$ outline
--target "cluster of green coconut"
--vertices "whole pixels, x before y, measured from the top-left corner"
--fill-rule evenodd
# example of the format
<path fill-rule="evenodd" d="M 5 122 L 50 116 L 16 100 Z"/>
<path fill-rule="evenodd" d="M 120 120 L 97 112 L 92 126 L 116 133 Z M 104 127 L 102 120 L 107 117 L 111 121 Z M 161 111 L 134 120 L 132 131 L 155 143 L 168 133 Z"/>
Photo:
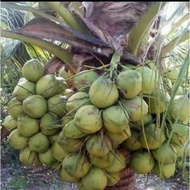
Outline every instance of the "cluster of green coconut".
<path fill-rule="evenodd" d="M 172 83 L 174 84 L 176 80 L 171 80 L 172 76 L 171 73 L 162 77 L 156 69 L 146 66 L 131 67 L 126 66 L 113 78 L 105 73 L 101 74 L 97 74 L 96 70 L 83 70 L 72 77 L 64 69 L 60 69 L 59 78 L 54 75 L 44 75 L 44 69 L 37 60 L 31 60 L 25 64 L 22 71 L 25 78 L 20 79 L 13 92 L 13 98 L 8 105 L 8 110 L 10 115 L 5 118 L 4 125 L 7 129 L 12 131 L 9 136 L 8 140 L 13 148 L 21 150 L 20 157 L 21 162 L 29 165 L 35 163 L 37 160 L 46 165 L 56 166 L 59 168 L 60 176 L 63 181 L 76 183 L 79 190 L 94 189 L 103 189 L 108 186 L 114 186 L 120 181 L 121 175 L 121 171 L 127 166 L 126 159 L 120 150 L 125 149 L 130 152 L 132 156 L 129 165 L 137 174 L 144 174 L 152 172 L 165 179 L 174 175 L 177 157 L 183 156 L 188 139 L 189 133 L 188 120 L 189 116 L 188 111 L 190 102 L 183 89 L 177 92 L 173 100 L 171 102 Z M 67 84 L 73 85 L 75 90 L 66 95 Z"/>
<path fill-rule="evenodd" d="M 22 69 L 23 78 L 21 78 L 14 89 L 12 93 L 13 98 L 9 101 L 7 107 L 9 115 L 4 119 L 3 125 L 10 133 L 8 137 L 8 141 L 13 148 L 20 151 L 19 158 L 22 163 L 27 165 L 31 165 L 37 163 L 41 163 L 47 165 L 52 165 L 56 163 L 56 157 L 55 159 L 52 153 L 58 151 L 54 142 L 61 129 L 59 123 L 60 125 L 60 117 L 65 114 L 66 100 L 66 96 L 65 96 L 67 85 L 65 81 L 62 77 L 58 77 L 54 75 L 44 75 L 45 70 L 43 65 L 36 59 L 32 59 L 25 63 Z"/>
<path fill-rule="evenodd" d="M 57 140 L 60 145 L 67 151 L 72 151 L 67 157 L 63 159 L 61 174 L 63 180 L 71 182 L 76 182 L 79 189 L 103 189 L 107 186 L 114 186 L 120 179 L 120 172 L 125 166 L 125 160 L 118 150 L 122 147 L 131 152 L 132 156 L 130 165 L 136 173 L 141 174 L 152 172 L 165 179 L 174 175 L 177 157 L 183 156 L 188 139 L 189 133 L 189 129 L 187 125 L 189 115 L 188 112 L 190 102 L 187 96 L 183 93 L 178 92 L 172 101 L 171 108 L 167 110 L 170 100 L 170 95 L 172 91 L 172 83 L 167 75 L 163 78 L 159 75 L 157 71 L 146 66 L 140 66 L 135 68 L 127 67 L 118 74 L 115 80 L 111 80 L 108 76 L 104 75 L 99 76 L 95 71 L 87 70 L 81 72 L 74 76 L 73 82 L 77 90 L 73 95 L 69 97 L 66 105 L 67 113 L 63 121 L 68 120 Z M 77 163 L 82 159 L 81 163 L 89 165 L 85 169 Z M 165 122 L 162 123 L 164 114 L 167 111 Z M 75 171 L 81 171 L 80 175 L 76 174 Z M 72 148 L 68 146 L 73 144 Z M 116 152 L 122 156 L 116 155 Z"/>

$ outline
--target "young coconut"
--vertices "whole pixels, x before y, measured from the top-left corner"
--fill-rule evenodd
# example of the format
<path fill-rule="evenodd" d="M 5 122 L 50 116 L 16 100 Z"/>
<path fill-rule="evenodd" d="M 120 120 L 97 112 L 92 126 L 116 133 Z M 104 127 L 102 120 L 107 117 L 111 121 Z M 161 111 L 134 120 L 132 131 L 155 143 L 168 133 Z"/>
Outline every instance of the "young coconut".
<path fill-rule="evenodd" d="M 171 164 L 176 162 L 177 156 L 177 152 L 175 148 L 166 142 L 165 142 L 156 149 L 151 151 L 153 155 L 156 160 L 163 164 Z"/>
<path fill-rule="evenodd" d="M 148 151 L 142 150 L 143 151 L 139 151 L 134 154 L 133 155 L 130 162 L 130 167 L 138 174 L 144 174 L 148 173 L 153 169 L 154 165 L 155 162 L 153 157 Z"/>
<path fill-rule="evenodd" d="M 94 105 L 99 108 L 105 108 L 110 106 L 114 104 L 118 100 L 119 94 L 118 90 L 114 82 L 109 79 L 110 78 L 105 78 L 101 76 L 96 80 L 94 81 L 90 87 L 89 92 L 89 96 L 92 103 Z"/>
<path fill-rule="evenodd" d="M 39 60 L 35 59 L 32 59 L 28 61 L 23 65 L 22 69 L 22 73 L 25 78 L 29 81 L 33 82 L 37 82 L 44 74 L 45 69 L 43 65 L 41 64 Z"/>
<path fill-rule="evenodd" d="M 67 112 L 77 113 L 75 112 L 81 107 L 85 105 L 89 105 L 91 104 L 88 93 L 84 92 L 76 92 L 76 93 L 69 97 L 66 104 L 66 108 Z"/>
<path fill-rule="evenodd" d="M 120 174 L 120 172 L 111 173 L 107 172 L 106 171 L 107 180 L 108 178 L 107 186 L 113 186 L 117 184 L 120 180 L 121 179 Z"/>
<path fill-rule="evenodd" d="M 58 116 L 62 116 L 65 115 L 66 111 L 66 104 L 67 100 L 65 96 L 62 96 L 61 94 L 57 94 L 53 96 L 47 100 L 48 110 L 50 112 Z"/>
<path fill-rule="evenodd" d="M 92 83 L 99 78 L 99 76 L 95 71 L 91 70 L 85 70 L 81 71 L 74 76 L 74 85 L 77 90 L 80 91 L 88 92 Z"/>
<path fill-rule="evenodd" d="M 45 75 L 38 80 L 36 84 L 36 94 L 39 95 L 43 96 L 45 98 L 49 98 L 59 93 L 60 90 L 59 85 L 60 82 L 57 80 L 55 75 L 54 75 L 48 74 L 50 75 Z"/>
<path fill-rule="evenodd" d="M 180 123 L 174 123 L 173 125 L 172 123 L 171 130 L 171 142 L 174 144 L 181 145 L 185 143 L 188 139 L 189 137 L 189 133 L 190 131 L 188 126 Z"/>
<path fill-rule="evenodd" d="M 140 142 L 144 148 L 149 149 L 156 149 L 162 145 L 162 142 L 163 144 L 166 138 L 164 132 L 164 130 L 161 130 L 163 129 L 157 126 L 155 125 L 157 124 L 151 123 L 146 126 L 145 127 L 144 132 L 141 132 L 140 136 L 139 137 Z"/>
<path fill-rule="evenodd" d="M 61 131 L 58 137 L 57 141 L 60 146 L 66 151 L 70 153 L 74 152 L 75 151 L 79 150 L 83 143 L 83 142 L 80 138 L 78 139 L 71 138 L 67 138 L 64 136 L 62 131 Z"/>
<path fill-rule="evenodd" d="M 39 95 L 34 95 L 30 96 L 23 101 L 23 109 L 25 113 L 26 114 L 31 117 L 37 119 L 35 118 L 40 118 L 46 113 L 47 109 L 47 103 L 44 97 L 43 97 Z"/>
<path fill-rule="evenodd" d="M 18 129 L 14 129 L 9 135 L 7 140 L 12 147 L 17 150 L 21 150 L 25 148 L 26 147 L 28 142 L 28 138 L 26 137 L 25 137 L 19 133 Z"/>
<path fill-rule="evenodd" d="M 14 98 L 10 100 L 7 105 L 7 109 L 9 114 L 15 119 L 19 118 L 17 117 L 19 116 L 23 114 L 24 114 L 23 107 L 23 105 L 21 101 L 19 101 L 15 98 Z"/>
<path fill-rule="evenodd" d="M 65 125 L 61 132 L 65 138 L 72 138 L 76 139 L 86 136 L 87 134 L 83 132 L 75 125 L 73 120 L 70 121 L 66 124 Z"/>
<path fill-rule="evenodd" d="M 12 131 L 17 128 L 17 120 L 12 117 L 11 115 L 7 115 L 4 119 L 3 123 L 2 124 L 7 131 Z"/>
<path fill-rule="evenodd" d="M 27 115 L 22 115 L 18 117 L 17 122 L 17 127 L 20 134 L 26 137 L 30 137 L 35 134 L 39 132 L 40 128 L 39 125 L 39 121 L 36 119 L 32 118 Z"/>
<path fill-rule="evenodd" d="M 155 83 L 156 75 L 155 71 L 147 67 L 143 67 L 141 66 L 139 67 L 138 68 L 137 66 L 136 71 L 140 73 L 142 78 L 142 87 L 141 92 L 144 94 L 149 94 L 153 92 L 155 87 Z"/>
<path fill-rule="evenodd" d="M 124 99 L 121 100 L 124 106 L 124 109 L 128 112 L 129 116 L 129 121 L 136 121 L 141 120 L 144 116 L 148 114 L 148 106 L 146 102 L 145 103 L 144 99 L 139 96 L 137 96 L 133 98 L 128 100 Z"/>
<path fill-rule="evenodd" d="M 24 164 L 25 165 L 32 165 L 38 163 L 39 163 L 38 156 L 36 152 L 31 150 L 29 147 L 27 147 L 22 150 L 21 151 L 19 155 L 19 158 L 20 162 Z"/>
<path fill-rule="evenodd" d="M 14 98 L 15 96 L 17 100 L 22 101 L 28 97 L 35 94 L 35 92 L 36 84 L 25 79 L 21 78 L 16 86 L 13 91 L 13 93 L 12 94 Z"/>
<path fill-rule="evenodd" d="M 74 123 L 79 129 L 85 133 L 89 134 L 94 133 L 100 130 L 103 126 L 102 118 L 101 116 L 101 112 L 98 108 L 93 105 L 84 105 L 86 106 L 83 106 L 79 109 L 78 109 L 74 117 Z"/>
<path fill-rule="evenodd" d="M 103 132 L 102 130 L 100 134 L 95 134 L 89 137 L 85 144 L 86 148 L 89 153 L 89 154 L 100 157 L 105 157 L 112 148 L 112 144 L 110 140 L 103 134 Z"/>
<path fill-rule="evenodd" d="M 61 128 L 56 126 L 57 122 L 58 122 L 57 119 L 58 119 L 56 115 L 52 113 L 48 113 L 48 112 L 46 113 L 41 117 L 40 122 L 40 129 L 43 134 L 47 136 L 51 136 L 59 133 L 61 129 Z"/>
<path fill-rule="evenodd" d="M 107 177 L 105 173 L 102 169 L 92 166 L 94 167 L 91 167 L 89 171 L 82 179 L 82 183 L 85 188 L 91 190 L 96 190 L 96 189 L 100 190 L 104 190 L 104 189 L 107 185 Z"/>
<path fill-rule="evenodd" d="M 64 169 L 62 168 L 60 172 L 60 176 L 61 180 L 65 181 L 63 182 L 68 182 L 75 183 L 79 181 L 81 179 L 79 178 L 73 177 L 73 176 L 68 174 L 68 172 Z"/>
<path fill-rule="evenodd" d="M 52 146 L 52 154 L 53 156 L 57 161 L 62 162 L 63 158 L 65 158 L 69 153 L 62 148 L 58 143 L 56 140 Z"/>
<path fill-rule="evenodd" d="M 79 154 L 73 153 L 75 154 L 70 154 L 65 157 L 62 162 L 62 169 L 63 169 L 70 175 L 76 178 L 80 178 L 82 177 L 86 174 L 87 174 L 90 169 L 91 165 L 88 159 L 84 154 L 82 155 L 83 154 Z"/>
<path fill-rule="evenodd" d="M 157 162 L 156 162 L 153 168 L 152 172 L 156 174 L 156 175 L 162 179 L 167 179 L 174 175 L 176 167 L 175 163 L 169 164 L 161 164 Z"/>
<path fill-rule="evenodd" d="M 40 132 L 38 132 L 38 133 L 34 135 L 31 138 L 30 136 L 29 142 L 29 146 L 32 151 L 36 151 L 38 153 L 42 153 L 46 152 L 49 148 L 50 146 L 50 142 L 47 136 Z"/>
<path fill-rule="evenodd" d="M 126 129 L 129 129 L 129 117 L 127 112 L 122 109 L 119 105 L 113 105 L 115 106 L 111 106 L 103 110 L 102 114 L 103 118 L 103 122 L 105 127 L 107 130 L 108 131 L 115 134 L 115 133 L 118 134 L 122 132 Z"/>
<path fill-rule="evenodd" d="M 126 159 L 122 153 L 117 150 L 116 150 L 112 152 L 110 152 L 111 159 L 112 161 L 111 165 L 110 165 L 107 167 L 103 169 L 107 172 L 113 173 L 118 172 L 119 172 L 126 167 Z"/>
<path fill-rule="evenodd" d="M 42 164 L 51 166 L 52 165 L 56 162 L 56 160 L 53 155 L 52 151 L 52 147 L 50 147 L 47 151 L 42 153 L 38 153 L 39 160 Z"/>
<path fill-rule="evenodd" d="M 133 151 L 138 150 L 143 147 L 142 146 L 142 145 L 139 139 L 140 133 L 139 131 L 132 129 L 131 130 L 131 136 L 127 139 L 122 142 L 122 147 L 126 149 L 127 150 Z"/>
<path fill-rule="evenodd" d="M 129 70 L 131 69 L 120 72 L 118 76 L 117 77 L 116 82 L 117 86 L 122 94 L 124 98 L 129 99 L 136 97 L 140 92 L 142 88 L 142 77 L 140 73 L 134 70 Z"/>
<path fill-rule="evenodd" d="M 186 121 L 189 117 L 189 112 L 190 102 L 189 98 L 185 95 L 179 95 L 175 96 L 172 102 L 171 109 L 170 107 L 169 113 L 170 117 L 175 120 L 176 119 L 182 122 Z"/>

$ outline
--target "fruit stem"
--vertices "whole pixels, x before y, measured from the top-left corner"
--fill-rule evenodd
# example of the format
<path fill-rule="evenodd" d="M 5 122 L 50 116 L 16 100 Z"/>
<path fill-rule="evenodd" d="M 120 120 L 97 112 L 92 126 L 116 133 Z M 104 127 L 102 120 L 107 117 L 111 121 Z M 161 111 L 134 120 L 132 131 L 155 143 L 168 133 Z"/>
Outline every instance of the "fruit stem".
<path fill-rule="evenodd" d="M 114 79 L 117 75 L 117 69 L 119 62 L 120 64 L 121 55 L 117 52 L 115 52 L 112 56 L 112 58 L 110 64 L 111 65 L 110 70 L 110 79 Z"/>

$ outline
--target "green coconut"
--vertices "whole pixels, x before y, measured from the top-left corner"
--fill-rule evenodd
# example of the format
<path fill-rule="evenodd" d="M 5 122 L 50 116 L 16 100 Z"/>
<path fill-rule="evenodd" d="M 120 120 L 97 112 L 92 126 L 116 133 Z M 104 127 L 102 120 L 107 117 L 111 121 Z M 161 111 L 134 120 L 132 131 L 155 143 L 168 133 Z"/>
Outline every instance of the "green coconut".
<path fill-rule="evenodd" d="M 184 155 L 185 151 L 185 144 L 181 144 L 181 145 L 170 143 L 171 147 L 174 147 L 174 150 L 176 150 L 176 153 L 177 157 L 182 157 Z"/>
<path fill-rule="evenodd" d="M 114 104 L 118 100 L 119 94 L 117 87 L 114 82 L 113 82 L 108 78 L 99 77 L 96 81 L 94 81 L 90 87 L 89 92 L 89 96 L 91 101 L 96 107 L 101 108 L 105 108 L 110 106 Z"/>
<path fill-rule="evenodd" d="M 70 153 L 74 152 L 75 151 L 80 150 L 78 149 L 82 146 L 83 142 L 81 139 L 67 138 L 66 139 L 62 132 L 60 132 L 60 133 L 57 140 L 58 144 L 66 151 Z"/>
<path fill-rule="evenodd" d="M 61 134 L 62 133 L 65 138 L 80 138 L 86 136 L 86 133 L 83 132 L 75 125 L 73 120 L 69 121 L 66 125 L 65 123 L 64 129 L 63 127 Z"/>
<path fill-rule="evenodd" d="M 129 164 L 131 168 L 136 172 L 134 173 L 141 174 L 146 174 L 148 173 L 153 169 L 155 161 L 154 160 L 153 156 L 147 151 L 143 150 L 144 151 L 139 151 L 133 154 Z"/>
<path fill-rule="evenodd" d="M 122 142 L 122 147 L 126 149 L 127 150 L 133 151 L 138 150 L 142 148 L 142 145 L 139 139 L 140 133 L 139 131 L 132 129 L 131 130 L 131 136 L 127 139 Z"/>
<path fill-rule="evenodd" d="M 55 162 L 50 166 L 53 170 L 60 171 L 61 169 L 61 162 L 57 161 Z"/>
<path fill-rule="evenodd" d="M 46 152 L 40 153 L 38 154 L 39 160 L 42 164 L 47 165 L 51 165 L 55 163 L 56 161 L 56 160 L 53 155 L 51 146 Z"/>
<path fill-rule="evenodd" d="M 116 83 L 122 94 L 124 98 L 129 99 L 136 97 L 140 92 L 142 89 L 142 77 L 140 73 L 134 70 L 126 70 L 121 72 L 120 72 L 116 79 Z"/>
<path fill-rule="evenodd" d="M 88 187 L 85 187 L 82 182 L 82 179 L 78 181 L 77 184 L 77 188 L 80 190 L 89 190 Z"/>
<path fill-rule="evenodd" d="M 156 174 L 156 175 L 162 179 L 167 179 L 173 176 L 175 172 L 176 167 L 175 163 L 169 164 L 164 164 L 164 165 L 162 164 L 158 165 L 160 164 L 156 162 L 153 168 L 152 172 Z"/>
<path fill-rule="evenodd" d="M 172 102 L 171 107 L 169 111 L 169 114 L 172 119 L 176 119 L 182 122 L 186 121 L 189 117 L 189 113 L 190 101 L 187 96 L 183 95 L 178 95 L 176 96 L 175 96 Z"/>
<path fill-rule="evenodd" d="M 39 163 L 38 156 L 36 152 L 31 150 L 29 147 L 27 147 L 22 150 L 21 151 L 19 154 L 19 159 L 22 164 L 27 165 L 32 165 L 38 163 Z"/>
<path fill-rule="evenodd" d="M 106 156 L 102 157 L 95 156 L 90 154 L 87 156 L 89 156 L 89 160 L 91 164 L 97 167 L 102 168 L 106 168 L 110 166 L 112 162 L 113 158 L 111 154 L 112 153 L 108 153 Z"/>
<path fill-rule="evenodd" d="M 39 132 L 40 128 L 39 125 L 39 121 L 36 119 L 32 118 L 27 115 L 21 115 L 23 116 L 19 116 L 17 120 L 17 127 L 20 134 L 26 137 L 30 137 L 35 134 Z"/>
<path fill-rule="evenodd" d="M 174 123 L 173 125 L 172 123 L 171 130 L 171 142 L 178 145 L 184 144 L 188 139 L 189 137 L 189 131 L 190 131 L 188 126 L 180 123 Z"/>
<path fill-rule="evenodd" d="M 141 129 L 141 127 L 146 125 L 152 122 L 153 118 L 151 114 L 146 114 L 148 115 L 145 115 L 139 120 L 134 123 L 138 126 L 135 127 L 139 126 L 138 129 L 140 127 Z"/>
<path fill-rule="evenodd" d="M 175 68 L 177 67 L 170 69 L 168 69 L 168 71 L 164 73 L 164 76 L 169 79 L 171 80 L 171 81 L 173 85 L 176 81 L 178 77 L 179 73 L 179 68 Z"/>
<path fill-rule="evenodd" d="M 21 78 L 18 83 L 14 89 L 12 93 L 13 97 L 16 97 L 17 100 L 22 101 L 28 97 L 35 94 L 35 92 L 36 84 L 25 79 Z"/>
<path fill-rule="evenodd" d="M 101 115 L 101 111 L 96 107 L 93 105 L 85 105 L 78 109 L 74 117 L 74 123 L 79 129 L 85 133 L 89 134 L 94 133 L 98 131 L 102 128 L 103 124 Z"/>
<path fill-rule="evenodd" d="M 120 152 L 117 150 L 114 151 L 110 153 L 110 154 L 112 162 L 111 165 L 110 165 L 107 167 L 103 169 L 107 172 L 114 173 L 119 172 L 126 167 L 126 159 L 124 155 Z"/>
<path fill-rule="evenodd" d="M 62 162 L 63 158 L 65 158 L 69 153 L 62 148 L 58 143 L 56 140 L 52 146 L 52 152 L 53 156 L 57 161 Z"/>
<path fill-rule="evenodd" d="M 146 101 L 148 105 L 149 111 L 149 113 L 154 114 L 159 114 L 164 112 L 165 111 L 170 100 L 170 96 L 166 90 L 162 88 L 156 88 L 154 92 L 147 98 L 145 98 Z"/>
<path fill-rule="evenodd" d="M 17 128 L 17 120 L 12 117 L 11 115 L 7 115 L 4 119 L 4 120 L 2 124 L 6 130 L 10 132 L 11 131 L 12 131 Z"/>
<path fill-rule="evenodd" d="M 14 129 L 9 135 L 7 140 L 12 147 L 17 150 L 21 150 L 25 148 L 26 147 L 28 142 L 28 138 L 26 137 L 25 137 L 19 133 L 18 129 Z"/>
<path fill-rule="evenodd" d="M 129 117 L 127 112 L 123 110 L 120 106 L 116 105 L 112 106 L 111 106 L 105 109 L 104 109 L 102 113 L 104 126 L 107 130 L 108 131 L 112 133 L 120 133 L 124 131 L 122 130 L 129 129 Z"/>
<path fill-rule="evenodd" d="M 66 104 L 66 109 L 68 112 L 72 112 L 74 113 L 81 107 L 85 105 L 89 105 L 91 104 L 88 93 L 84 92 L 76 92 L 76 93 L 69 97 Z"/>
<path fill-rule="evenodd" d="M 53 96 L 47 100 L 48 110 L 48 111 L 57 115 L 57 116 L 61 116 L 65 115 L 66 111 L 66 101 L 67 103 L 66 97 L 59 94 Z"/>
<path fill-rule="evenodd" d="M 101 169 L 97 167 L 91 167 L 89 172 L 82 178 L 82 183 L 85 188 L 92 190 L 104 190 L 107 185 L 107 177 L 104 171 Z"/>
<path fill-rule="evenodd" d="M 55 141 L 57 141 L 59 134 L 60 133 L 56 133 L 55 135 L 48 136 L 48 137 L 50 141 L 51 145 L 53 145 Z"/>
<path fill-rule="evenodd" d="M 47 136 L 40 132 L 36 134 L 31 137 L 30 136 L 29 142 L 29 146 L 31 150 L 39 153 L 43 153 L 47 151 L 48 150 L 50 146 L 50 142 Z"/>
<path fill-rule="evenodd" d="M 36 86 L 36 94 L 39 95 L 43 96 L 45 98 L 49 98 L 57 94 L 58 94 L 59 90 L 60 90 L 59 87 L 59 82 L 60 81 L 56 80 L 56 76 L 51 74 L 47 75 L 46 75 L 42 77 L 37 81 Z"/>
<path fill-rule="evenodd" d="M 175 148 L 166 142 L 164 142 L 164 143 L 157 148 L 158 149 L 152 150 L 152 153 L 155 159 L 161 163 L 164 164 L 171 164 L 176 162 L 177 156 L 176 152 L 177 152 Z"/>
<path fill-rule="evenodd" d="M 120 133 L 112 133 L 108 131 L 107 132 L 108 137 L 109 137 L 113 144 L 115 144 L 117 148 L 117 145 L 121 144 L 122 142 L 129 138 L 130 138 L 131 134 L 131 129 L 129 128 L 124 130 Z"/>
<path fill-rule="evenodd" d="M 86 142 L 86 150 L 92 155 L 100 157 L 105 157 L 111 149 L 112 147 L 111 141 L 102 133 L 100 134 L 95 134 L 89 137 L 87 141 Z"/>
<path fill-rule="evenodd" d="M 32 59 L 28 61 L 23 65 L 22 70 L 22 75 L 29 81 L 33 82 L 37 82 L 44 74 L 45 69 L 43 65 L 41 64 L 39 60 L 35 59 Z"/>
<path fill-rule="evenodd" d="M 44 97 L 39 95 L 34 95 L 30 96 L 23 101 L 23 109 L 25 113 L 26 114 L 31 117 L 34 118 L 40 118 L 46 113 L 47 109 L 47 103 Z"/>
<path fill-rule="evenodd" d="M 113 186 L 117 184 L 120 180 L 121 179 L 120 174 L 120 172 L 110 173 L 106 172 L 107 180 L 108 178 L 107 186 Z"/>
<path fill-rule="evenodd" d="M 58 126 L 57 125 L 58 119 L 56 115 L 52 113 L 46 113 L 41 117 L 40 122 L 40 129 L 43 134 L 47 136 L 55 135 L 56 134 L 60 132 L 61 128 Z"/>
<path fill-rule="evenodd" d="M 81 71 L 74 76 L 74 84 L 75 88 L 79 91 L 83 91 L 88 92 L 90 87 L 93 82 L 99 78 L 99 76 L 95 71 L 91 70 L 85 70 Z"/>
<path fill-rule="evenodd" d="M 142 78 L 142 87 L 141 92 L 144 94 L 149 94 L 153 92 L 155 87 L 155 83 L 156 75 L 155 71 L 149 68 L 150 67 L 145 67 L 139 66 L 141 67 L 137 67 L 136 71 L 140 73 Z"/>
<path fill-rule="evenodd" d="M 91 165 L 88 159 L 85 155 L 77 154 L 71 154 L 67 155 L 63 160 L 62 163 L 62 169 L 63 169 L 70 175 L 76 178 L 80 178 L 84 176 L 86 174 L 87 174 L 90 169 Z"/>
<path fill-rule="evenodd" d="M 140 142 L 144 148 L 149 149 L 156 149 L 161 146 L 164 142 L 166 138 L 164 132 L 165 131 L 161 128 L 157 126 L 155 126 L 157 125 L 153 123 L 146 125 L 143 133 L 142 131 L 139 137 Z"/>
<path fill-rule="evenodd" d="M 133 98 L 128 100 L 124 99 L 122 99 L 122 104 L 123 102 L 124 107 L 128 113 L 129 115 L 129 121 L 136 121 L 141 120 L 144 116 L 148 114 L 148 106 L 146 102 L 141 97 L 137 96 Z"/>
<path fill-rule="evenodd" d="M 18 99 L 14 98 L 10 100 L 7 105 L 7 109 L 9 114 L 15 119 L 17 119 L 17 117 L 23 114 L 24 114 L 22 102 L 17 100 Z"/>
<path fill-rule="evenodd" d="M 61 169 L 60 174 L 61 181 L 62 180 L 65 182 L 70 182 L 74 183 L 78 182 L 80 178 L 77 178 L 70 175 L 68 173 L 65 169 Z"/>

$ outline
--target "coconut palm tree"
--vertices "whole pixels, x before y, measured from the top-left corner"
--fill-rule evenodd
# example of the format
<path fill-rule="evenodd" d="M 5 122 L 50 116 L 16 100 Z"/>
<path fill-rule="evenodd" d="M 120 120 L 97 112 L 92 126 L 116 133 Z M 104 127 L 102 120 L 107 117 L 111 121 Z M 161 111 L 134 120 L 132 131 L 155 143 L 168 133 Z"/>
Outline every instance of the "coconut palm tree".
<path fill-rule="evenodd" d="M 76 74 L 82 70 L 93 68 L 103 69 L 109 72 L 111 79 L 115 77 L 121 68 L 125 65 L 130 65 L 134 67 L 147 64 L 152 69 L 156 68 L 163 77 L 175 67 L 179 67 L 178 74 L 171 92 L 171 99 L 168 107 L 163 117 L 165 119 L 180 84 L 183 85 L 187 94 L 189 75 L 188 61 L 189 59 L 189 49 L 188 45 L 189 39 L 189 11 L 187 2 L 95 2 L 39 2 L 28 4 L 12 2 L 8 3 L 3 2 L 1 5 L 1 10 L 17 10 L 18 12 L 31 13 L 27 20 L 16 25 L 18 27 L 9 27 L 7 30 L 7 22 L 1 28 L 1 36 L 5 39 L 14 39 L 26 43 L 28 48 L 30 44 L 44 59 L 44 63 L 46 66 L 46 73 L 54 73 L 62 67 L 65 67 L 66 72 Z M 39 50 L 43 49 L 48 56 L 47 60 Z M 162 120 L 161 126 L 165 124 Z"/>

